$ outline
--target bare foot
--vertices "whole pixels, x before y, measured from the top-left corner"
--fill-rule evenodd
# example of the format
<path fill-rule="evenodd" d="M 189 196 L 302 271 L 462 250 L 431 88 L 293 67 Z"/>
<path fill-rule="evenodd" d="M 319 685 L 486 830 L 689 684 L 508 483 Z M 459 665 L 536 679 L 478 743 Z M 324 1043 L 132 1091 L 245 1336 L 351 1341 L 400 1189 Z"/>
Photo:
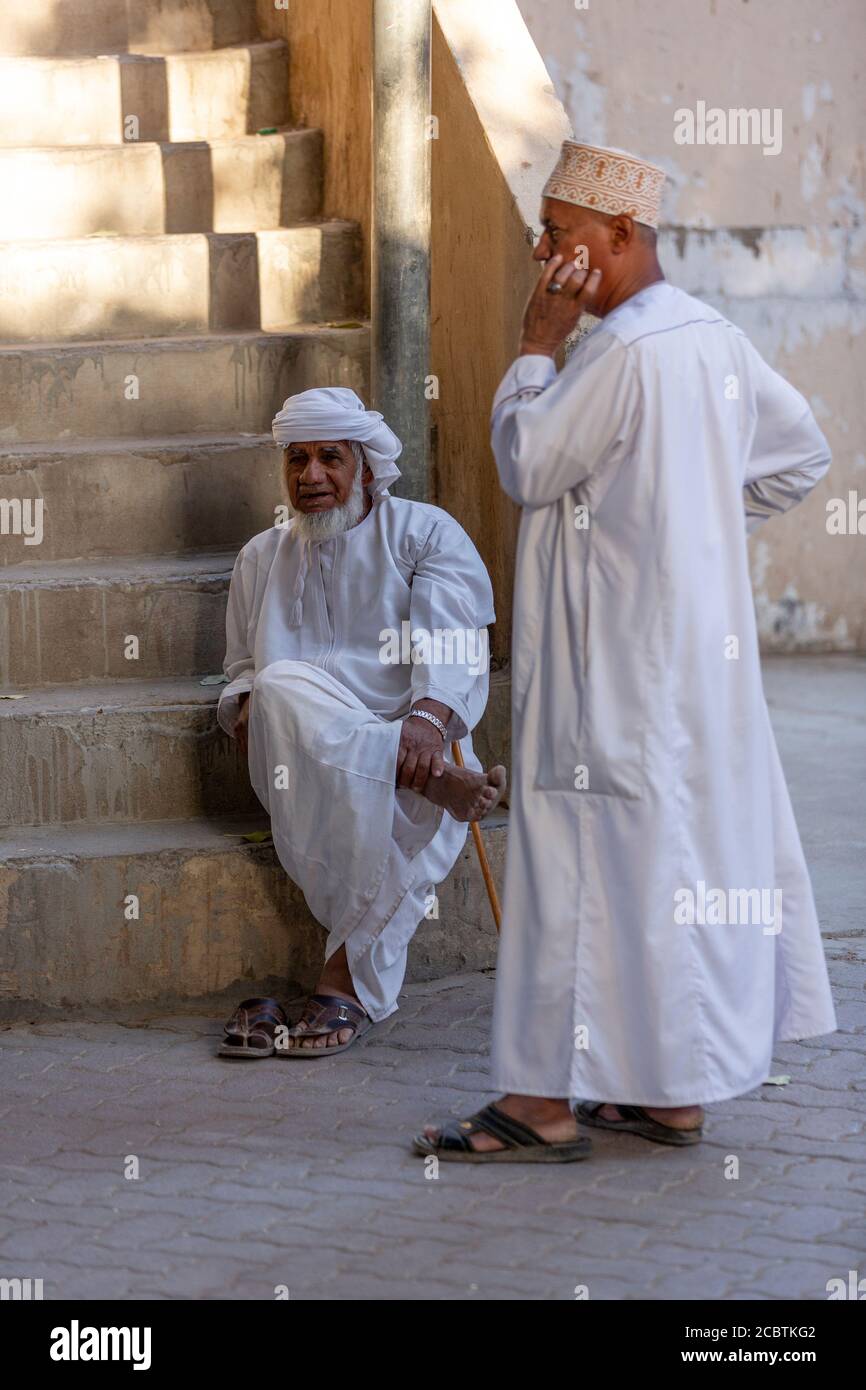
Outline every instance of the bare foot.
<path fill-rule="evenodd" d="M 567 1142 L 581 1137 L 568 1100 L 560 1100 L 519 1095 L 508 1095 L 495 1102 L 497 1108 L 510 1117 L 528 1126 L 549 1143 Z M 505 1148 L 502 1142 L 491 1135 L 481 1132 L 470 1136 L 470 1145 L 475 1151 L 482 1152 Z M 431 1125 L 424 1128 L 425 1137 L 435 1141 L 440 1131 Z"/>
<path fill-rule="evenodd" d="M 670 1108 L 653 1108 L 642 1106 L 642 1110 L 653 1119 L 672 1128 L 687 1130 L 699 1128 L 703 1124 L 704 1114 L 702 1108 L 698 1106 Z M 614 1121 L 621 1120 L 622 1116 L 616 1104 L 605 1104 L 598 1113 L 601 1118 Z"/>
<path fill-rule="evenodd" d="M 435 804 L 447 810 L 455 820 L 463 822 L 480 820 L 494 809 L 506 789 L 507 780 L 505 768 L 499 764 L 486 773 L 463 769 L 446 763 L 441 776 L 429 776 L 421 794 Z"/>
<path fill-rule="evenodd" d="M 358 1006 L 363 1007 L 355 994 L 346 954 L 345 946 L 341 946 L 325 963 L 314 993 L 346 999 Z M 306 1049 L 332 1047 L 349 1041 L 354 1031 L 350 1026 L 330 1033 L 305 1038 L 306 1026 L 301 1020 L 289 1033 L 287 1043 L 289 1048 L 300 1047 Z"/>

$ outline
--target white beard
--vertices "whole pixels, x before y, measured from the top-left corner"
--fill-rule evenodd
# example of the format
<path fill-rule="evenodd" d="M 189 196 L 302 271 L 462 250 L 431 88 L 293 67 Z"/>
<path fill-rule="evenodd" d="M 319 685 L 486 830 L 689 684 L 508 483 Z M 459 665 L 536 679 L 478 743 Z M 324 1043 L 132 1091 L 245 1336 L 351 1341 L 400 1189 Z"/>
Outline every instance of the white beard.
<path fill-rule="evenodd" d="M 362 476 L 363 469 L 360 464 L 356 471 L 350 496 L 345 503 L 322 512 L 304 513 L 292 508 L 295 534 L 302 540 L 313 542 L 325 541 L 353 528 L 364 516 L 365 500 L 365 492 Z"/>

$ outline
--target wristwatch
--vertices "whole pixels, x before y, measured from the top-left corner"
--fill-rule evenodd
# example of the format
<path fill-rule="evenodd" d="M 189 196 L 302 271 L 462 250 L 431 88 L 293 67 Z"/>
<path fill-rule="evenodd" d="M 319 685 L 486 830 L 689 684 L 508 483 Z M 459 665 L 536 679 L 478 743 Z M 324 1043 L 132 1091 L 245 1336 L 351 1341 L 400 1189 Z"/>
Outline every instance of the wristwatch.
<path fill-rule="evenodd" d="M 411 708 L 407 717 L 417 717 L 426 720 L 434 725 L 440 733 L 444 741 L 447 732 L 446 726 L 438 717 L 427 711 L 417 708 Z"/>

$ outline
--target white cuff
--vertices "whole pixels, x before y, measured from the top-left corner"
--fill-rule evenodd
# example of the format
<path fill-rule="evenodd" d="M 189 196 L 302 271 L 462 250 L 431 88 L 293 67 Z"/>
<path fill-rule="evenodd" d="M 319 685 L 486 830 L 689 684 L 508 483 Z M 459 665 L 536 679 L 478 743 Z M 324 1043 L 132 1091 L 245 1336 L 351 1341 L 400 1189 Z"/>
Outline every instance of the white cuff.
<path fill-rule="evenodd" d="M 528 354 L 517 357 L 505 374 L 495 395 L 493 405 L 493 412 L 507 400 L 519 395 L 524 391 L 540 392 L 550 385 L 557 375 L 557 367 L 552 357 L 540 354 Z"/>
<path fill-rule="evenodd" d="M 252 691 L 254 676 L 246 677 L 239 677 L 224 688 L 220 696 L 217 707 L 217 718 L 218 722 L 225 732 L 233 737 L 235 725 L 239 716 L 239 696 Z"/>

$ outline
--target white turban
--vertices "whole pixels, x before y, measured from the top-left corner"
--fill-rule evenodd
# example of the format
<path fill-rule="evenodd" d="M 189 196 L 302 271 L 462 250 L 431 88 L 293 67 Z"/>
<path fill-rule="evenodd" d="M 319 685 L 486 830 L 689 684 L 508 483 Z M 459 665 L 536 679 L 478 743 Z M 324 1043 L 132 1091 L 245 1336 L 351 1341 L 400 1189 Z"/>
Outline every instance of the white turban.
<path fill-rule="evenodd" d="M 389 484 L 401 476 L 395 461 L 402 449 L 402 443 L 385 422 L 380 412 L 365 409 L 363 402 L 352 389 L 340 387 L 310 389 L 288 398 L 274 418 L 272 428 L 274 440 L 282 447 L 295 442 L 334 441 L 355 441 L 361 443 L 373 476 L 369 491 L 374 498 L 387 495 Z M 294 627 L 301 625 L 304 588 L 310 562 L 310 541 L 303 544 L 289 610 L 289 624 Z"/>
<path fill-rule="evenodd" d="M 288 398 L 273 420 L 272 429 L 274 439 L 281 447 L 295 442 L 332 441 L 356 441 L 361 443 L 373 476 L 369 491 L 374 497 L 387 493 L 389 484 L 401 476 L 396 460 L 402 451 L 402 443 L 385 422 L 380 412 L 365 409 L 363 402 L 352 389 L 341 387 L 310 389 Z"/>

